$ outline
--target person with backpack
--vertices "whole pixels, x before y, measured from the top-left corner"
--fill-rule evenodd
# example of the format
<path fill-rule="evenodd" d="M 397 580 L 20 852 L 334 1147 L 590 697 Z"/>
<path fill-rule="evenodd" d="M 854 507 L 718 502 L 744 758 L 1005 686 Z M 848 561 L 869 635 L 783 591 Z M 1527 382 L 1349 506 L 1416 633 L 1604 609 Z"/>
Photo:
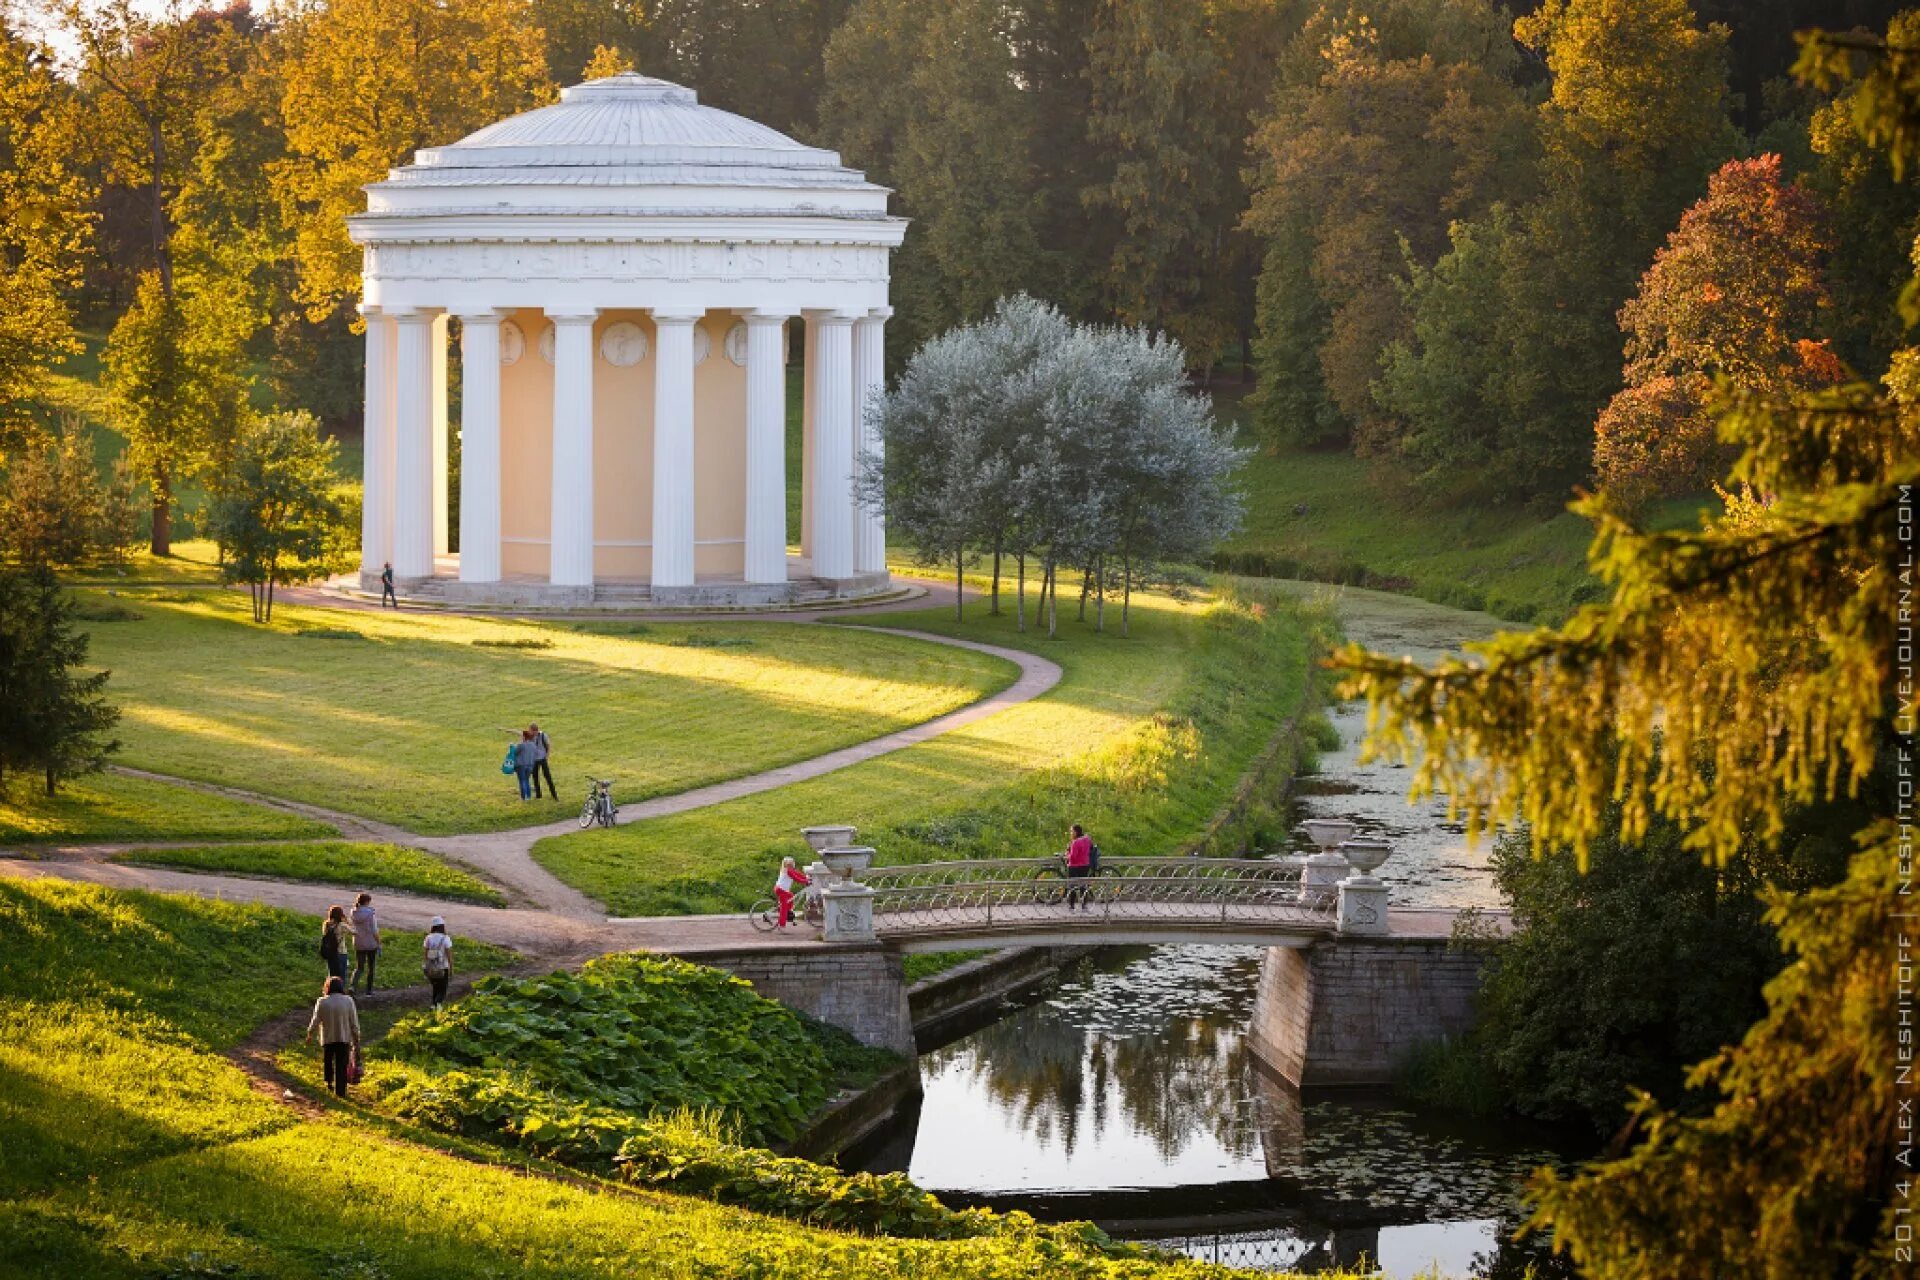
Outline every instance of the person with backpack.
<path fill-rule="evenodd" d="M 340 1098 L 346 1098 L 350 1073 L 357 1076 L 357 1060 L 361 1035 L 356 1005 L 339 976 L 327 978 L 320 998 L 316 1001 L 303 1042 L 311 1044 L 316 1028 L 320 1034 L 323 1057 L 323 1077 L 327 1086 Z"/>
<path fill-rule="evenodd" d="M 382 589 L 381 605 L 383 609 L 390 606 L 398 609 L 397 597 L 395 593 L 395 581 L 393 568 L 390 562 L 384 562 L 380 581 Z"/>
<path fill-rule="evenodd" d="M 447 989 L 452 973 L 452 942 L 446 932 L 444 918 L 436 916 L 431 919 L 429 931 L 423 940 L 423 971 L 431 989 L 431 1006 L 437 1008 L 445 1003 Z"/>
<path fill-rule="evenodd" d="M 370 995 L 373 990 L 375 965 L 381 948 L 376 912 L 369 892 L 361 892 L 356 899 L 356 904 L 349 917 L 352 930 L 355 962 L 347 984 L 350 991 L 357 986 L 363 969 L 366 976 L 365 991 Z"/>
<path fill-rule="evenodd" d="M 340 980 L 344 984 L 348 976 L 346 952 L 350 945 L 351 931 L 344 908 L 336 904 L 329 908 L 323 927 L 319 948 L 319 953 L 331 976 Z"/>
<path fill-rule="evenodd" d="M 501 768 L 502 773 L 514 775 L 517 780 L 520 798 L 524 802 L 530 798 L 530 767 L 527 758 L 527 748 L 526 735 L 523 731 L 510 741 Z"/>
<path fill-rule="evenodd" d="M 1095 871 L 1095 847 L 1080 824 L 1074 822 L 1070 829 L 1070 841 L 1066 854 L 1066 869 L 1069 882 L 1066 897 L 1067 905 L 1070 911 L 1077 905 L 1087 910 L 1088 887 L 1083 883 L 1077 883 L 1091 878 Z"/>
<path fill-rule="evenodd" d="M 533 763 L 533 791 L 536 798 L 540 796 L 541 778 L 544 774 L 547 793 L 551 800 L 558 801 L 558 795 L 550 768 L 551 744 L 548 736 L 534 723 L 529 725 L 528 730 L 534 748 Z"/>

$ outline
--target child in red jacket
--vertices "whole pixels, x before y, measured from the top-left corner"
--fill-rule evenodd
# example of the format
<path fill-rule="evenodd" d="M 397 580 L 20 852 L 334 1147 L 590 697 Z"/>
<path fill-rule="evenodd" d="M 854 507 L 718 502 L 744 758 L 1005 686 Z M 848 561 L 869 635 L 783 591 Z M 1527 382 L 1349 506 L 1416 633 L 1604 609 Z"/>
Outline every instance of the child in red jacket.
<path fill-rule="evenodd" d="M 810 884 L 808 877 L 801 871 L 793 857 L 785 856 L 782 861 L 774 892 L 778 905 L 778 926 L 784 927 L 791 921 L 795 886 L 805 887 Z"/>

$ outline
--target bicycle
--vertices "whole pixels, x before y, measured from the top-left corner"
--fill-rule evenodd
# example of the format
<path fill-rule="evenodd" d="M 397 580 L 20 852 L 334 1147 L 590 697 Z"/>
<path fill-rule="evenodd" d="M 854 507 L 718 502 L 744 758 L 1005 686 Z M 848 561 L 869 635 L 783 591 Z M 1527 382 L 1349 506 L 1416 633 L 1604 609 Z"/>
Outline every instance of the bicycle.
<path fill-rule="evenodd" d="M 810 884 L 795 905 L 792 921 L 802 921 L 818 928 L 824 922 L 824 911 L 822 899 L 818 890 Z M 777 899 L 765 898 L 755 902 L 748 912 L 748 921 L 757 932 L 773 932 L 779 928 L 779 913 Z"/>
<path fill-rule="evenodd" d="M 610 780 L 593 779 L 579 818 L 579 826 L 583 829 L 591 827 L 596 821 L 603 827 L 610 828 L 615 825 L 617 818 L 617 807 L 612 796 Z"/>

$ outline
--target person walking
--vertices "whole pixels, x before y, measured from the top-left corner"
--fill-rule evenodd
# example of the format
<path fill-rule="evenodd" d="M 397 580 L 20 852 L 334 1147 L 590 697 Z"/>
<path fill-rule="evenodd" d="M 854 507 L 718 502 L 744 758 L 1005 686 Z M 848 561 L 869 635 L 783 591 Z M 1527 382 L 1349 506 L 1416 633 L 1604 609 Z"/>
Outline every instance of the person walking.
<path fill-rule="evenodd" d="M 1066 855 L 1066 866 L 1069 883 L 1066 900 L 1070 911 L 1077 905 L 1087 910 L 1088 886 L 1083 882 L 1091 878 L 1093 871 L 1093 845 L 1080 824 L 1076 823 L 1070 826 L 1070 841 Z"/>
<path fill-rule="evenodd" d="M 547 793 L 551 800 L 557 801 L 558 797 L 549 763 L 551 752 L 550 740 L 537 724 L 529 724 L 528 732 L 532 737 L 535 749 L 534 760 L 535 775 L 533 780 L 534 794 L 536 798 L 540 795 L 540 787 L 541 775 L 544 775 Z"/>
<path fill-rule="evenodd" d="M 366 974 L 365 993 L 372 994 L 374 983 L 375 967 L 381 948 L 376 911 L 372 904 L 372 895 L 367 892 L 360 892 L 349 918 L 353 933 L 355 962 L 347 984 L 350 992 L 358 985 L 362 971 Z"/>
<path fill-rule="evenodd" d="M 431 988 L 431 1006 L 437 1008 L 445 1003 L 447 989 L 452 973 L 452 942 L 446 932 L 444 918 L 436 916 L 431 921 L 429 931 L 423 940 L 423 970 Z"/>
<path fill-rule="evenodd" d="M 795 886 L 804 887 L 810 885 L 810 879 L 800 870 L 793 856 L 785 856 L 782 860 L 774 891 L 778 906 L 778 926 L 783 928 L 791 922 Z"/>
<path fill-rule="evenodd" d="M 360 1045 L 361 1034 L 356 1006 L 342 979 L 336 976 L 326 979 L 320 999 L 316 1001 L 304 1039 L 305 1043 L 312 1043 L 316 1028 L 319 1032 L 323 1058 L 323 1075 L 326 1085 L 339 1097 L 346 1098 L 350 1064 Z"/>
<path fill-rule="evenodd" d="M 381 581 L 382 592 L 381 603 L 382 609 L 390 606 L 397 609 L 398 605 L 394 582 L 394 572 L 390 562 L 383 562 Z"/>
<path fill-rule="evenodd" d="M 351 930 L 343 907 L 335 905 L 330 907 L 324 924 L 319 948 L 319 952 L 331 975 L 344 983 L 348 975 L 348 964 L 346 956 Z"/>
<path fill-rule="evenodd" d="M 503 768 L 509 768 L 516 776 L 520 798 L 523 802 L 529 799 L 531 794 L 530 784 L 531 768 L 530 756 L 531 746 L 524 729 L 510 743 Z"/>

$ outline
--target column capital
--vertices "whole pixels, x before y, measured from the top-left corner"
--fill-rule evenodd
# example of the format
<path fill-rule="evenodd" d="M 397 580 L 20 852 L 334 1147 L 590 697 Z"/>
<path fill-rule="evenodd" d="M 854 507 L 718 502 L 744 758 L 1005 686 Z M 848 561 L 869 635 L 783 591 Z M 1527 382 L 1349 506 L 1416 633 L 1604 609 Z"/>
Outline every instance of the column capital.
<path fill-rule="evenodd" d="M 647 312 L 656 325 L 692 325 L 704 318 L 704 311 L 686 309 L 660 308 L 649 308 Z"/>
<path fill-rule="evenodd" d="M 783 310 L 753 309 L 743 309 L 737 313 L 742 321 L 750 325 L 782 325 L 794 317 L 794 312 Z"/>
<path fill-rule="evenodd" d="M 883 322 L 891 318 L 895 310 L 890 306 L 883 306 L 870 309 L 863 318 L 871 320 Z"/>
<path fill-rule="evenodd" d="M 498 324 L 507 319 L 513 312 L 512 308 L 486 307 L 488 308 L 456 309 L 450 313 L 464 325 L 475 325 Z"/>
<path fill-rule="evenodd" d="M 833 308 L 811 308 L 803 310 L 803 315 L 809 320 L 820 324 L 849 325 L 861 318 L 861 313 L 849 310 Z"/>
<path fill-rule="evenodd" d="M 395 307 L 384 310 L 386 315 L 404 324 L 430 323 L 444 314 L 444 309 L 435 307 Z"/>
<path fill-rule="evenodd" d="M 577 325 L 591 325 L 598 317 L 600 309 L 592 307 L 570 308 L 564 310 L 544 309 L 544 316 L 558 327 Z"/>
<path fill-rule="evenodd" d="M 390 314 L 388 309 L 384 308 L 377 304 L 363 303 L 357 304 L 356 311 L 364 319 L 375 319 L 384 317 Z"/>

